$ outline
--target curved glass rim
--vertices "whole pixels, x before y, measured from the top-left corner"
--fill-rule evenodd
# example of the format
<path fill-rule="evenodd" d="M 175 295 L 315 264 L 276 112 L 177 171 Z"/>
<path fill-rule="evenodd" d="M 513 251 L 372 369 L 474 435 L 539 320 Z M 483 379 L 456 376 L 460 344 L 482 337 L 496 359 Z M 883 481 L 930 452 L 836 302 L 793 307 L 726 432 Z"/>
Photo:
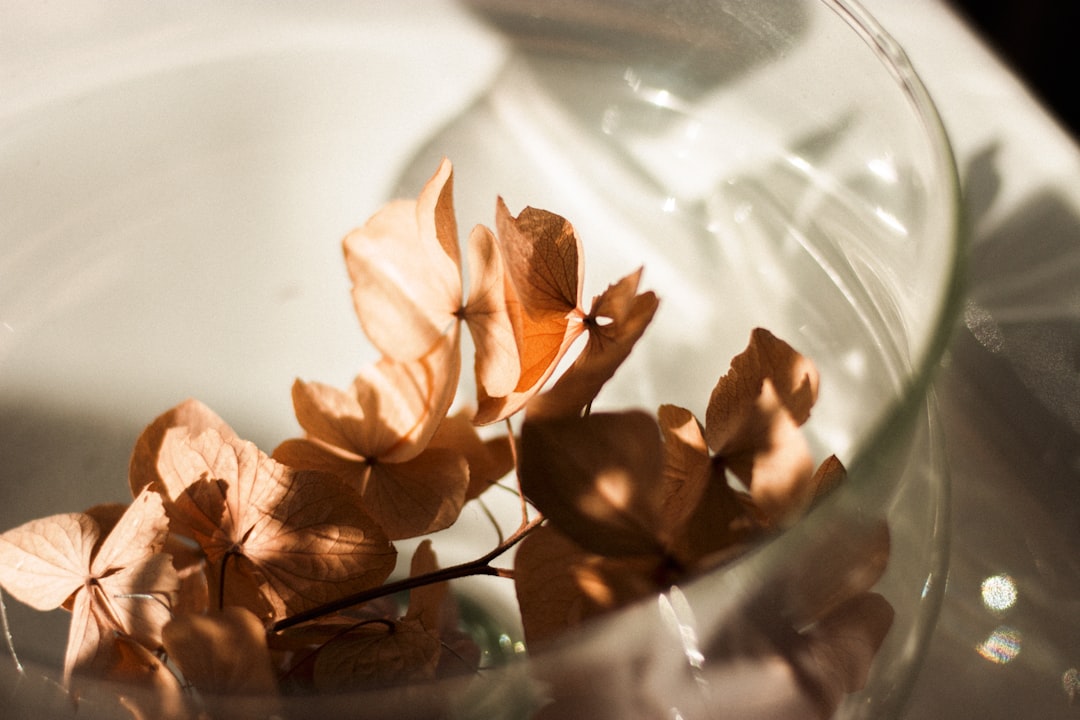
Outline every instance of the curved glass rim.
<path fill-rule="evenodd" d="M 950 225 L 948 237 L 952 240 L 951 265 L 944 270 L 942 293 L 933 317 L 932 332 L 925 345 L 921 357 L 915 358 L 911 375 L 895 403 L 870 431 L 849 467 L 850 474 L 857 479 L 861 466 L 874 464 L 868 455 L 880 453 L 894 444 L 897 432 L 924 403 L 938 364 L 945 352 L 961 307 L 964 290 L 965 253 L 967 228 L 963 218 L 960 182 L 952 145 L 937 108 L 924 84 L 903 49 L 870 13 L 856 0 L 819 0 L 822 4 L 834 11 L 865 43 L 889 72 L 907 98 L 921 123 L 932 150 L 935 174 L 949 194 Z"/>

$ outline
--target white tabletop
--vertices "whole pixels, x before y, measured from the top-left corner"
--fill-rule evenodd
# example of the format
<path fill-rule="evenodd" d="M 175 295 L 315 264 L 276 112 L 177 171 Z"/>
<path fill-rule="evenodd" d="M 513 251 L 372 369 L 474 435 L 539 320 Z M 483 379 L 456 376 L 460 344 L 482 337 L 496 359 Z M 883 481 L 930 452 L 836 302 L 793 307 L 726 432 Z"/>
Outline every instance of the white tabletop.
<path fill-rule="evenodd" d="M 964 22 L 935 0 L 865 0 L 865 5 L 904 48 L 937 104 L 956 151 L 970 233 L 969 299 L 936 383 L 953 482 L 951 566 L 943 611 L 906 715 L 910 718 L 1080 718 L 1080 454 L 1080 154 L 1074 141 Z M 1016 590 L 1012 606 L 1008 592 L 997 599 L 989 594 L 991 588 Z"/>

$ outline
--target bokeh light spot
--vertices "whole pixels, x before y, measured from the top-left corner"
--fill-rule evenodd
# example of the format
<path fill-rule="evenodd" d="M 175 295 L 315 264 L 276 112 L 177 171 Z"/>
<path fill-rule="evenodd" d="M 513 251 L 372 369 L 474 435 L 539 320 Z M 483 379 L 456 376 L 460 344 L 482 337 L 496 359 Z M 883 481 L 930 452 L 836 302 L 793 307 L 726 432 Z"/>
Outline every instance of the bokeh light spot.
<path fill-rule="evenodd" d="M 981 594 L 984 605 L 993 612 L 1003 612 L 1011 608 L 1015 605 L 1018 595 L 1017 586 L 1011 577 L 1006 574 L 1002 574 L 986 577 L 981 586 Z"/>
<path fill-rule="evenodd" d="M 1021 633 L 1015 629 L 1007 626 L 1001 626 L 993 631 L 990 636 L 976 647 L 976 652 L 987 661 L 997 664 L 1007 664 L 1016 658 L 1020 651 L 1022 643 Z"/>

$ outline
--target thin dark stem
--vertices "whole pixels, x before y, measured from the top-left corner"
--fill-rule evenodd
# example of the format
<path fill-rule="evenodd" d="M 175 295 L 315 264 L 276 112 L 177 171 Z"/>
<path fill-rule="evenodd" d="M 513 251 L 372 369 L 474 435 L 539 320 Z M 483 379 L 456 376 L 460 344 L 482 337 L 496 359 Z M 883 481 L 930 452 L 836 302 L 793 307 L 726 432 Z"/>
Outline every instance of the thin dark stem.
<path fill-rule="evenodd" d="M 20 674 L 25 674 L 25 670 L 19 659 L 14 646 L 14 642 L 9 623 L 7 614 L 6 603 L 4 599 L 2 590 L 0 590 L 0 623 L 6 644 L 8 650 L 14 663 L 16 671 Z"/>
<path fill-rule="evenodd" d="M 218 611 L 223 610 L 224 606 L 225 584 L 227 565 L 230 558 L 242 554 L 233 549 L 229 549 L 224 555 L 221 565 L 221 571 L 219 579 L 219 594 Z"/>
<path fill-rule="evenodd" d="M 523 524 L 511 535 L 491 551 L 471 561 L 361 591 L 287 617 L 275 623 L 271 628 L 271 632 L 280 632 L 300 624 L 383 597 L 419 587 L 469 576 L 486 576 L 505 577 L 506 570 L 490 566 L 491 561 L 509 550 L 544 522 L 541 515 Z"/>
<path fill-rule="evenodd" d="M 492 525 L 496 532 L 498 544 L 502 544 L 505 540 L 502 528 L 498 520 L 489 506 L 484 502 L 482 498 L 477 498 L 476 501 L 484 514 Z"/>
<path fill-rule="evenodd" d="M 521 513 L 521 521 L 523 525 L 528 523 L 528 508 L 527 501 L 521 487 L 520 476 L 517 471 L 518 467 L 518 452 L 517 445 L 512 425 L 509 418 L 505 418 L 505 423 L 507 431 L 507 436 L 511 454 L 511 457 L 517 481 L 517 493 L 519 498 Z"/>

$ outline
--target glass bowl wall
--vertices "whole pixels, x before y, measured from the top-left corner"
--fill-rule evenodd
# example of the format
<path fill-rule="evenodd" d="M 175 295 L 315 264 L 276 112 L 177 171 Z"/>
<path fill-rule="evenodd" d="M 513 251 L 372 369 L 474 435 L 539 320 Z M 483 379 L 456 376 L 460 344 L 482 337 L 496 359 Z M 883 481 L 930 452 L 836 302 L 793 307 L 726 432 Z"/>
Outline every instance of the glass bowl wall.
<path fill-rule="evenodd" d="M 141 4 L 18 11 L 6 31 L 0 117 L 0 527 L 125 497 L 124 472 L 134 438 L 149 419 L 188 396 L 198 396 L 265 451 L 296 432 L 288 391 L 294 376 L 346 385 L 360 365 L 373 359 L 352 313 L 338 240 L 391 196 L 413 196 L 444 154 L 455 162 L 455 198 L 460 226 L 493 222 L 495 196 L 502 195 L 515 213 L 527 204 L 556 211 L 573 221 L 585 245 L 587 297 L 639 265 L 662 299 L 659 314 L 637 350 L 600 398 L 605 408 L 645 407 L 673 401 L 702 414 L 709 390 L 756 326 L 766 327 L 815 361 L 822 373 L 821 398 L 806 429 L 818 458 L 835 452 L 850 468 L 849 483 L 800 525 L 733 567 L 679 590 L 698 635 L 718 638 L 756 603 L 783 608 L 811 566 L 826 585 L 844 572 L 844 551 L 870 519 L 885 518 L 893 535 L 889 569 L 879 586 L 898 614 L 866 689 L 843 704 L 842 716 L 885 717 L 900 708 L 942 590 L 946 487 L 926 380 L 951 326 L 959 252 L 956 185 L 949 149 L 928 97 L 901 52 L 862 10 L 848 2 L 474 1 L 280 4 L 258 8 L 205 2 L 177 8 Z M 620 614 L 544 657 L 489 674 L 484 694 L 527 705 L 546 662 L 616 678 L 593 700 L 613 717 L 624 717 L 632 668 L 649 667 L 644 693 L 689 719 L 733 697 L 771 717 L 761 674 L 698 673 L 672 634 L 671 599 Z M 16 645 L 26 663 L 55 664 L 64 645 L 64 621 L 9 605 Z M 461 715 L 498 716 L 476 696 L 448 687 Z M 476 555 L 467 517 L 445 559 Z M 508 602 L 468 588 L 500 623 Z M 23 685 L 16 702 L 41 701 Z"/>

